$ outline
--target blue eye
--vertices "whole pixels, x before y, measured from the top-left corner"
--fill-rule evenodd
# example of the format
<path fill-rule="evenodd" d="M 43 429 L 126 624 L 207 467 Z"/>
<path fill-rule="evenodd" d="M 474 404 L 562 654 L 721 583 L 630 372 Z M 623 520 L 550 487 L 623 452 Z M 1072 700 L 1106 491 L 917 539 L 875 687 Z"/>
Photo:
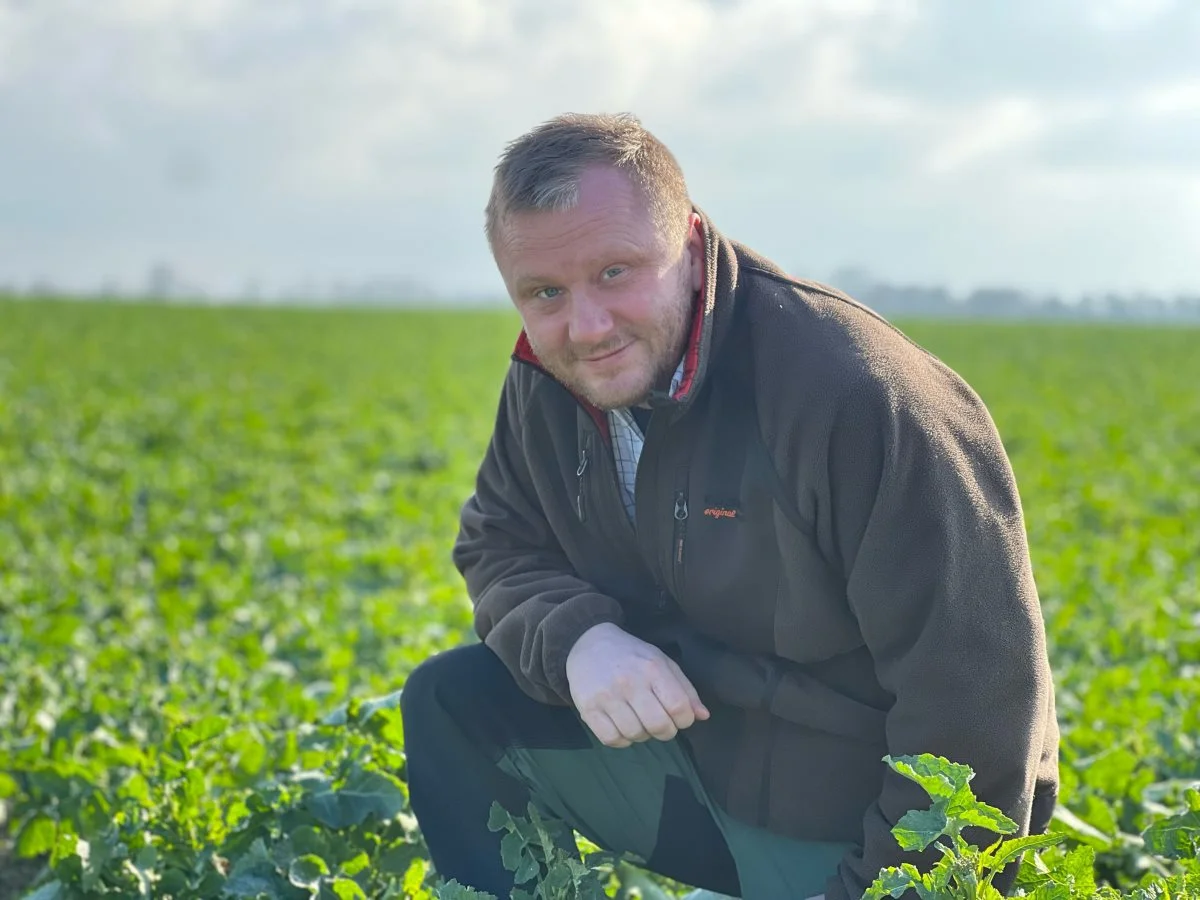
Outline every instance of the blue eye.
<path fill-rule="evenodd" d="M 546 287 L 535 292 L 534 296 L 540 299 L 550 300 L 555 298 L 562 293 L 561 289 L 554 287 Z"/>
<path fill-rule="evenodd" d="M 623 266 L 612 266 L 603 271 L 603 278 L 611 278 L 616 277 L 621 274 L 625 270 Z"/>

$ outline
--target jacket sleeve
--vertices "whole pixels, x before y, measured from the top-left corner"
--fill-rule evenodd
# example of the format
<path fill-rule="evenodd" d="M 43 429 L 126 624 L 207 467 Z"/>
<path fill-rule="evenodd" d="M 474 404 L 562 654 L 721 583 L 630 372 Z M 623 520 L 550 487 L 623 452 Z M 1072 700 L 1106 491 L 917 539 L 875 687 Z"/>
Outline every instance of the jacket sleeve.
<path fill-rule="evenodd" d="M 1017 486 L 999 436 L 982 402 L 957 376 L 934 361 L 875 381 L 863 379 L 834 415 L 828 443 L 828 501 L 835 549 L 846 577 L 847 599 L 874 661 L 879 682 L 896 699 L 886 718 L 887 751 L 893 755 L 932 753 L 974 768 L 972 787 L 977 797 L 1001 809 L 1026 832 L 1053 697 L 1043 623 L 1031 567 Z M 910 808 L 927 808 L 930 801 L 916 785 L 887 770 L 879 799 L 865 811 L 862 851 L 844 858 L 826 893 L 830 900 L 859 897 L 881 868 L 909 861 L 926 871 L 941 855 L 933 848 L 920 855 L 900 851 L 890 830 Z M 967 831 L 968 839 L 991 842 L 997 835 Z"/>
<path fill-rule="evenodd" d="M 475 632 L 500 658 L 524 692 L 539 701 L 556 705 L 572 705 L 565 669 L 567 655 L 579 637 L 592 626 L 605 622 L 620 624 L 624 617 L 619 603 L 576 576 L 548 522 L 529 467 L 522 433 L 524 420 L 515 366 L 506 379 L 493 434 L 478 473 L 474 492 L 462 509 L 459 532 L 451 557 L 463 577 L 474 608 Z"/>

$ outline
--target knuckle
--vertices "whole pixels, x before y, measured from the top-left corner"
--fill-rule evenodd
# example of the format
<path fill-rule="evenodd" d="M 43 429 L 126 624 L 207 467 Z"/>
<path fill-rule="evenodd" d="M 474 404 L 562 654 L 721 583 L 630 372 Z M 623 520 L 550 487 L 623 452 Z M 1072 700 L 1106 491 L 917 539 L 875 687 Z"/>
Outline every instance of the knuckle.
<path fill-rule="evenodd" d="M 671 700 L 665 707 L 672 718 L 678 718 L 689 713 L 691 709 L 691 705 L 686 698 L 681 697 Z"/>
<path fill-rule="evenodd" d="M 647 658 L 640 661 L 639 668 L 642 675 L 648 678 L 652 678 L 660 676 L 664 670 L 660 660 L 653 658 Z"/>

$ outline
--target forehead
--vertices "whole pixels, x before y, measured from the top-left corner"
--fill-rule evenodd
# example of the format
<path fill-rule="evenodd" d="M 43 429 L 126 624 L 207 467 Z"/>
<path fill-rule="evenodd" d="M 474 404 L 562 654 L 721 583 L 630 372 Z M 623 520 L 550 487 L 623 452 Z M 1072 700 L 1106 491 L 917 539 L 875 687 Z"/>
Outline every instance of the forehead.
<path fill-rule="evenodd" d="M 505 221 L 496 240 L 497 262 L 507 281 L 569 272 L 595 264 L 606 264 L 612 254 L 651 254 L 658 248 L 659 236 L 647 203 L 641 191 L 621 172 L 606 167 L 587 170 L 580 179 L 577 204 L 568 210 L 512 213 Z"/>

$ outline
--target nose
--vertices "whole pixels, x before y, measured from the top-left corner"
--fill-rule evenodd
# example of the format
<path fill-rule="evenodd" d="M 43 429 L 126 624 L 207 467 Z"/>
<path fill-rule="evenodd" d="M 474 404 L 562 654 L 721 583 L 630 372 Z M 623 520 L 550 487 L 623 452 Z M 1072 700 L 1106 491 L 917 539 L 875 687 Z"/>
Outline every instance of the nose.
<path fill-rule="evenodd" d="M 613 319 L 605 304 L 586 292 L 577 291 L 572 294 L 569 325 L 569 338 L 572 344 L 586 347 L 601 344 L 611 334 L 613 327 Z"/>

